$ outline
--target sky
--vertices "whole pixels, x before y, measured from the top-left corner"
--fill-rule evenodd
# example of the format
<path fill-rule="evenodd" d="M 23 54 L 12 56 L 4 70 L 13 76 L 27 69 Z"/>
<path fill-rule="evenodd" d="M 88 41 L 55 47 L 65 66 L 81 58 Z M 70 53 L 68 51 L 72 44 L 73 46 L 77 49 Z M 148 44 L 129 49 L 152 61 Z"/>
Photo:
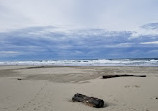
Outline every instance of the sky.
<path fill-rule="evenodd" d="M 123 58 L 143 58 L 158 57 L 158 0 L 0 0 L 0 61 L 15 60 L 45 60 L 54 59 L 52 60 L 61 59 L 90 59 Z"/>

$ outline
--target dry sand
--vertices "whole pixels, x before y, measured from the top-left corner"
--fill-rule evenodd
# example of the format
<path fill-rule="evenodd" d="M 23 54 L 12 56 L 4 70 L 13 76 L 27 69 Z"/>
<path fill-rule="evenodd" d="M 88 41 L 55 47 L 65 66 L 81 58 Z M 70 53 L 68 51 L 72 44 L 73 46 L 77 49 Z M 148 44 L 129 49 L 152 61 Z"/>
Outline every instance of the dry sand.
<path fill-rule="evenodd" d="M 75 67 L 45 66 L 37 66 L 39 67 L 31 66 L 1 66 L 0 69 L 0 111 L 158 111 L 158 86 L 157 88 L 158 80 L 158 67 L 87 67 Z M 84 94 L 88 96 L 92 96 L 100 98 L 105 101 L 105 108 L 95 108 L 87 106 L 81 103 L 71 102 L 71 99 L 75 93 L 80 93 Z M 132 74 L 139 75 L 144 74 L 148 76 L 144 78 L 134 77 L 125 77 L 106 79 L 101 79 L 101 75 L 106 75 L 109 74 Z M 21 79 L 23 80 L 16 80 Z"/>

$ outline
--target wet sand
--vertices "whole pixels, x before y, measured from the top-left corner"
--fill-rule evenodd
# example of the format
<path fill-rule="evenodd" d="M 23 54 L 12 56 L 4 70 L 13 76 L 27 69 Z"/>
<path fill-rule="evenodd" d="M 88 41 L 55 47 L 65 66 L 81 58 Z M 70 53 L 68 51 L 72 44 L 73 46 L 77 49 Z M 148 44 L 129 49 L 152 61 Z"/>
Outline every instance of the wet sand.
<path fill-rule="evenodd" d="M 97 67 L 87 66 L 77 67 L 47 66 L 0 66 L 0 111 L 98 111 L 96 110 L 103 111 L 158 111 L 158 86 L 157 88 L 158 80 L 158 67 Z M 81 103 L 71 102 L 71 99 L 75 93 L 80 93 L 84 94 L 88 96 L 92 96 L 100 98 L 105 101 L 105 107 L 99 109 L 87 106 Z M 144 75 L 148 76 L 143 78 L 135 77 L 124 77 L 105 79 L 101 79 L 102 75 L 110 75 L 113 74 L 125 74 Z"/>

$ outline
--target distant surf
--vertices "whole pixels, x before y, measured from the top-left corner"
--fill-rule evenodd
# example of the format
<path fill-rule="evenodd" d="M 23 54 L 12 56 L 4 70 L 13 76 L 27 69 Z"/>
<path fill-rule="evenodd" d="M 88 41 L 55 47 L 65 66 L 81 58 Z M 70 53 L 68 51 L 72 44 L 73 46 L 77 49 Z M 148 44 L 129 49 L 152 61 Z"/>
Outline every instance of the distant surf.
<path fill-rule="evenodd" d="M 96 59 L 90 60 L 92 59 L 82 60 L 49 60 L 33 61 L 10 61 L 0 62 L 0 65 L 32 65 L 39 66 L 43 65 L 56 66 L 158 66 L 158 58 L 139 59 L 135 58 L 137 59 Z"/>

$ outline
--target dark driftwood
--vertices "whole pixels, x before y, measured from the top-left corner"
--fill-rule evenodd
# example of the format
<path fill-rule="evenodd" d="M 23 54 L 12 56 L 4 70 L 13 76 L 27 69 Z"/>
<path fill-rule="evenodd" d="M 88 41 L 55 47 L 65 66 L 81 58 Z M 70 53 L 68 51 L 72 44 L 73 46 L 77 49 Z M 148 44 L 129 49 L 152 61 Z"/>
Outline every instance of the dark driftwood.
<path fill-rule="evenodd" d="M 72 99 L 73 102 L 81 102 L 88 105 L 96 108 L 100 108 L 104 107 L 104 101 L 101 99 L 100 99 L 93 97 L 89 97 L 85 95 L 77 93 L 77 94 L 74 95 Z"/>
<path fill-rule="evenodd" d="M 104 79 L 110 78 L 121 77 L 127 77 L 131 76 L 136 77 L 146 77 L 146 75 L 129 75 L 126 74 L 122 75 L 105 75 L 101 77 Z"/>

